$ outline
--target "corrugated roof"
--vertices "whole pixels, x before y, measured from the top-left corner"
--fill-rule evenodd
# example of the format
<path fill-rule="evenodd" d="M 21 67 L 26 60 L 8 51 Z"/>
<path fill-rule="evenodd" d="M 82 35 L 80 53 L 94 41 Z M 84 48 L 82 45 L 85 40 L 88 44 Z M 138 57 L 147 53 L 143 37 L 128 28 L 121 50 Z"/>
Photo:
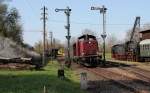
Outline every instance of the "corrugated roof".
<path fill-rule="evenodd" d="M 146 44 L 150 44 L 150 39 L 145 39 L 146 40 L 142 40 L 140 43 L 140 45 Z"/>

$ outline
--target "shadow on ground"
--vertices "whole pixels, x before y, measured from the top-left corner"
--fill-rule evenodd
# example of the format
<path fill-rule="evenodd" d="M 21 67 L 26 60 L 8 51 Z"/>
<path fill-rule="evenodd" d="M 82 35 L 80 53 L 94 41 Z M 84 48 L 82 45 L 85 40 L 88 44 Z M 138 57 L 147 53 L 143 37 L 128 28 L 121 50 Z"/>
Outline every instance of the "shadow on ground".
<path fill-rule="evenodd" d="M 128 65 L 123 63 L 119 63 L 111 61 L 107 61 L 103 63 L 101 62 L 102 63 L 98 66 L 101 67 L 105 68 L 118 67 L 130 67 L 132 65 Z"/>
<path fill-rule="evenodd" d="M 136 92 L 132 89 L 128 87 L 126 87 L 118 83 L 111 80 L 100 80 L 96 81 L 89 81 L 88 85 L 89 84 L 88 92 L 89 91 L 92 93 L 134 93 Z M 139 87 L 139 90 L 144 91 L 150 91 L 150 88 L 146 88 L 149 87 L 148 86 L 149 84 L 148 83 L 139 81 L 137 80 L 128 81 L 124 80 L 122 81 L 118 80 L 119 82 L 123 82 L 130 85 L 131 84 L 135 83 L 136 82 L 137 82 L 143 85 L 144 84 L 146 86 L 148 87 L 142 87 Z M 135 86 L 137 86 L 136 84 Z"/>

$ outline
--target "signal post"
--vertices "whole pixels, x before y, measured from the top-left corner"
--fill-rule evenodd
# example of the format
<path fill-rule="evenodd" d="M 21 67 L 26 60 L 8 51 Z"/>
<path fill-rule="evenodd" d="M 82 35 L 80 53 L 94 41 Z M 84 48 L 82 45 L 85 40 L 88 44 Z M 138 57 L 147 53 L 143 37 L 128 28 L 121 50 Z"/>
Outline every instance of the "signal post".
<path fill-rule="evenodd" d="M 103 39 L 103 65 L 105 66 L 106 59 L 105 58 L 105 40 L 107 35 L 106 34 L 106 13 L 107 7 L 106 9 L 104 5 L 101 7 L 93 7 L 92 5 L 91 10 L 96 10 L 100 11 L 100 14 L 103 14 L 103 34 L 102 32 L 101 36 Z"/>
<path fill-rule="evenodd" d="M 71 39 L 70 30 L 70 16 L 71 10 L 68 6 L 66 9 L 60 9 L 56 8 L 55 11 L 56 12 L 62 11 L 66 14 L 67 18 L 67 26 L 64 27 L 67 29 L 67 37 L 66 35 L 67 43 L 67 58 L 66 63 L 67 61 L 67 65 L 70 69 L 71 64 L 70 51 L 70 37 Z"/>

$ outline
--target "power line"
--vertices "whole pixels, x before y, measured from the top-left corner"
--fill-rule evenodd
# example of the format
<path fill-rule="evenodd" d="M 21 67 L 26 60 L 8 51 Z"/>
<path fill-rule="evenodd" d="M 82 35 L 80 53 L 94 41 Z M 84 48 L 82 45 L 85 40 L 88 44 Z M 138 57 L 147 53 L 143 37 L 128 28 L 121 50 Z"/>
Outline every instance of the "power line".
<path fill-rule="evenodd" d="M 32 6 L 31 5 L 28 0 L 25 0 L 30 8 L 33 10 L 34 10 Z"/>
<path fill-rule="evenodd" d="M 40 32 L 40 33 L 44 31 L 22 31 L 25 32 Z"/>
<path fill-rule="evenodd" d="M 32 11 L 32 12 L 36 17 L 37 12 L 36 14 L 35 10 L 32 6 L 28 0 L 24 0 L 28 6 Z"/>
<path fill-rule="evenodd" d="M 42 31 L 22 31 L 25 32 L 44 32 Z"/>
<path fill-rule="evenodd" d="M 81 24 L 85 25 L 83 24 L 88 25 L 99 25 L 97 26 L 102 25 L 104 24 L 100 24 L 88 22 L 81 22 L 71 21 L 71 24 Z M 115 26 L 119 26 L 117 25 L 122 26 L 126 26 L 124 25 L 129 26 L 134 24 L 130 24 L 126 23 L 128 24 L 124 23 L 126 24 L 122 23 L 117 23 L 113 24 L 114 23 L 110 24 L 106 24 L 106 25 Z M 35 11 L 35 10 L 32 6 L 28 0 L 23 0 L 26 2 L 30 9 L 32 9 L 32 10 L 36 16 L 37 13 Z M 65 23 L 65 21 L 59 20 L 52 20 L 48 21 L 50 22 L 53 23 L 51 22 L 60 23 Z M 144 25 L 146 24 L 142 24 L 140 25 Z"/>
<path fill-rule="evenodd" d="M 93 23 L 87 22 L 81 22 L 71 21 L 71 24 L 81 24 L 94 25 L 104 25 L 102 24 Z M 65 21 L 59 20 L 50 20 L 50 22 L 61 23 L 65 23 Z M 108 25 L 113 25 L 111 26 L 115 25 L 113 26 L 120 25 L 128 25 L 129 26 L 134 24 L 123 24 L 117 23 L 115 24 L 105 24 Z M 144 25 L 146 24 L 142 24 L 140 25 Z"/>
<path fill-rule="evenodd" d="M 71 24 L 79 24 L 92 25 L 104 25 L 102 24 L 93 23 L 87 22 L 81 22 L 71 21 Z M 126 25 L 127 26 L 133 25 L 134 24 L 130 24 L 126 23 L 128 24 L 124 23 L 126 24 L 122 23 L 117 23 L 113 24 L 114 23 L 110 24 L 106 24 L 106 25 L 117 26 L 115 25 L 119 26 L 118 25 L 122 26 Z M 32 10 L 36 16 L 37 13 L 35 11 L 35 10 L 32 6 L 28 0 L 24 0 L 29 7 L 31 10 L 32 8 Z M 61 23 L 65 23 L 65 21 L 59 20 L 50 20 L 49 22 Z M 140 25 L 144 25 L 146 24 L 142 24 Z M 43 2 L 42 0 L 41 3 Z"/>

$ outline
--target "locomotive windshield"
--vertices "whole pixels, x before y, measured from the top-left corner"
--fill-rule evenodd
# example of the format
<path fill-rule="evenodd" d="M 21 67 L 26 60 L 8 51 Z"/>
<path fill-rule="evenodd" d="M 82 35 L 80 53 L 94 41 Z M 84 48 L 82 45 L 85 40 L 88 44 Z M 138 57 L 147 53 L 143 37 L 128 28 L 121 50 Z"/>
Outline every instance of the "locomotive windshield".
<path fill-rule="evenodd" d="M 78 39 L 82 41 L 83 40 L 96 40 L 96 37 L 95 36 L 86 34 L 87 35 L 83 35 L 78 38 Z"/>

